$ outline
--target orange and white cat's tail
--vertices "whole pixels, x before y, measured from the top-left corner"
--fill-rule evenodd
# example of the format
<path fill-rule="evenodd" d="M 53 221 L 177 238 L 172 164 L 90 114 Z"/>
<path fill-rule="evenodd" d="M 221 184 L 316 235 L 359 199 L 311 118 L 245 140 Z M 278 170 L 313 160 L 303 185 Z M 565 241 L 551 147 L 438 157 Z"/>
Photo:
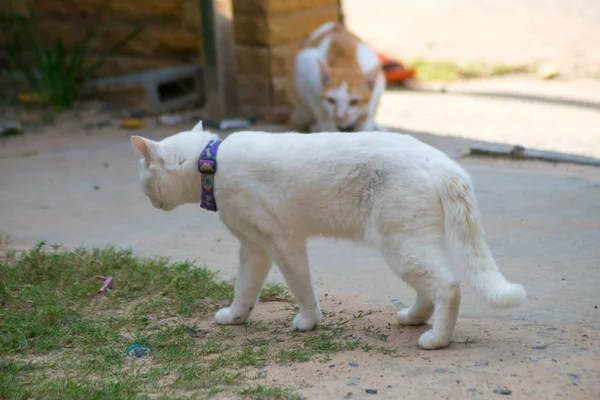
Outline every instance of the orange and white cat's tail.
<path fill-rule="evenodd" d="M 466 280 L 474 289 L 492 308 L 510 308 L 517 307 L 526 300 L 526 291 L 522 285 L 508 282 L 499 269 L 493 258 L 485 240 L 485 234 L 481 225 L 474 191 L 468 177 L 462 174 L 453 175 L 439 181 L 439 191 L 445 217 L 445 229 L 448 246 L 454 257 L 454 264 L 462 267 Z"/>

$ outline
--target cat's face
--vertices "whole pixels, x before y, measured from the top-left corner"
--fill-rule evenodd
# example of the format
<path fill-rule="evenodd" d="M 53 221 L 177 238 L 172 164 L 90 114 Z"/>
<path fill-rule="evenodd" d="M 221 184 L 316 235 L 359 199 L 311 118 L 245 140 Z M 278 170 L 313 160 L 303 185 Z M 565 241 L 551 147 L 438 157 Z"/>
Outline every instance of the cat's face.
<path fill-rule="evenodd" d="M 199 201 L 200 194 L 194 184 L 199 182 L 199 174 L 196 166 L 196 162 L 202 147 L 212 134 L 202 131 L 201 121 L 192 131 L 183 132 L 166 138 L 160 142 L 155 141 L 138 136 L 131 136 L 131 143 L 140 155 L 140 181 L 143 191 L 154 207 L 169 211 L 184 203 Z"/>
<path fill-rule="evenodd" d="M 323 87 L 322 96 L 322 106 L 333 120 L 338 129 L 345 130 L 354 127 L 368 112 L 373 89 L 377 78 L 381 70 L 379 67 L 374 69 L 366 74 L 357 73 L 352 71 L 328 68 L 321 64 L 321 78 Z"/>
<path fill-rule="evenodd" d="M 140 181 L 144 194 L 147 196 L 154 207 L 167 211 L 171 210 L 182 203 L 181 183 L 177 173 L 178 165 L 178 161 L 175 156 L 173 149 L 163 144 L 134 135 L 131 139 L 133 145 L 139 152 L 143 156 L 140 160 Z"/>

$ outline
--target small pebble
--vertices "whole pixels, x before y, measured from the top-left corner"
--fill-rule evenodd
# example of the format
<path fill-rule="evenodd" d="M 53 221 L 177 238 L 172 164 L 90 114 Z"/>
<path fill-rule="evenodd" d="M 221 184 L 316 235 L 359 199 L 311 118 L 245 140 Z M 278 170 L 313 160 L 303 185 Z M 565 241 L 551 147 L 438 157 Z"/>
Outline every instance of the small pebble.
<path fill-rule="evenodd" d="M 497 394 L 504 395 L 511 395 L 512 393 L 512 391 L 508 389 L 495 389 L 493 392 Z"/>
<path fill-rule="evenodd" d="M 144 127 L 145 126 L 145 122 L 143 120 L 135 118 L 129 118 L 121 122 L 120 127 L 123 129 L 140 129 Z"/>
<path fill-rule="evenodd" d="M 104 162 L 103 166 L 105 167 L 103 168 L 108 168 L 109 167 L 109 163 L 108 162 Z"/>
<path fill-rule="evenodd" d="M 378 393 L 377 389 L 366 389 L 365 392 L 369 394 L 376 394 Z"/>
<path fill-rule="evenodd" d="M 358 367 L 360 364 L 352 362 L 351 362 L 347 364 L 351 367 Z"/>
<path fill-rule="evenodd" d="M 100 190 L 100 186 L 96 185 L 93 186 L 94 190 L 96 190 L 96 191 Z"/>
<path fill-rule="evenodd" d="M 545 345 L 536 345 L 538 346 L 533 346 L 532 349 L 539 350 L 544 350 L 548 347 Z"/>
<path fill-rule="evenodd" d="M 386 387 L 390 389 L 394 387 L 392 385 L 388 385 L 388 386 Z"/>

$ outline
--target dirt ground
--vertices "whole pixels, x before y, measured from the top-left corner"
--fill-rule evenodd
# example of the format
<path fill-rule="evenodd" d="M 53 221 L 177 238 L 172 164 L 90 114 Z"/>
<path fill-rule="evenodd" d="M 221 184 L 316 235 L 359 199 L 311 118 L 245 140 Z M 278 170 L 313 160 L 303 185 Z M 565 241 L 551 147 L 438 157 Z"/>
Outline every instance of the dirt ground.
<path fill-rule="evenodd" d="M 343 242 L 315 238 L 308 246 L 314 281 L 325 311 L 350 315 L 366 309 L 378 310 L 353 327 L 361 330 L 366 323 L 377 327 L 389 337 L 382 344 L 399 349 L 397 356 L 358 351 L 338 353 L 326 362 L 308 362 L 285 367 L 270 365 L 266 367 L 271 384 L 295 387 L 308 399 L 375 398 L 489 399 L 499 395 L 493 390 L 508 389 L 516 399 L 545 399 L 557 397 L 586 400 L 600 397 L 600 302 L 598 294 L 600 248 L 600 168 L 570 165 L 464 158 L 471 143 L 492 141 L 600 157 L 598 137 L 600 93 L 590 89 L 598 82 L 559 82 L 541 86 L 539 81 L 509 78 L 453 85 L 444 93 L 432 90 L 386 92 L 377 120 L 388 127 L 408 132 L 454 156 L 472 174 L 479 198 L 490 246 L 507 278 L 525 284 L 530 298 L 525 306 L 508 312 L 486 309 L 465 287 L 460 315 L 452 345 L 447 349 L 428 352 L 417 348 L 417 337 L 427 327 L 409 328 L 397 326 L 392 311 L 411 304 L 415 294 L 392 274 L 376 251 Z M 69 246 L 129 246 L 142 255 L 197 259 L 231 279 L 237 267 L 237 242 L 218 220 L 218 216 L 191 204 L 169 213 L 156 211 L 143 195 L 137 180 L 137 162 L 128 140 L 132 132 L 118 129 L 118 120 L 92 108 L 60 118 L 55 126 L 0 142 L 0 232 L 12 236 L 13 246 L 25 248 L 43 239 Z M 148 127 L 135 133 L 158 139 L 188 127 L 169 128 L 157 126 L 152 118 L 147 118 Z M 487 97 L 464 93 L 490 89 L 523 93 L 522 97 Z M 270 304 L 259 304 L 253 319 L 270 319 Z M 112 126 L 90 128 L 88 124 L 109 120 Z M 269 280 L 282 281 L 281 275 L 274 267 Z M 555 99 L 549 102 L 526 98 L 535 95 Z M 365 389 L 378 389 L 377 395 L 368 394 Z"/>

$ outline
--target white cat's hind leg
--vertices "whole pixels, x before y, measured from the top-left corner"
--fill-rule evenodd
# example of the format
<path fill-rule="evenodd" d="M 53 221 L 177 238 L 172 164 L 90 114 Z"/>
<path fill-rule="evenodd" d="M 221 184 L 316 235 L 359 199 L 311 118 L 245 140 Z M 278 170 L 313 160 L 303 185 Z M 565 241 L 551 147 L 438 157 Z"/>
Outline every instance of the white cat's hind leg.
<path fill-rule="evenodd" d="M 234 294 L 234 299 L 230 307 L 223 308 L 215 314 L 215 323 L 225 325 L 232 325 L 243 324 L 247 320 L 257 301 L 261 289 L 269 272 L 271 265 L 271 261 L 266 251 L 256 245 L 245 242 L 242 242 L 240 250 L 240 263 L 236 279 Z"/>
<path fill-rule="evenodd" d="M 299 312 L 296 316 L 293 322 L 294 328 L 304 331 L 311 331 L 321 320 L 321 313 L 311 280 L 305 242 L 295 241 L 278 242 L 272 249 L 271 255 L 273 259 L 278 265 L 286 281 L 288 286 L 298 302 Z"/>
<path fill-rule="evenodd" d="M 434 310 L 434 306 L 432 301 L 427 296 L 423 294 L 413 285 L 413 287 L 417 292 L 417 298 L 415 303 L 412 307 L 399 310 L 397 313 L 397 319 L 399 324 L 417 326 L 426 324 L 429 320 Z"/>
<path fill-rule="evenodd" d="M 425 349 L 435 349 L 449 346 L 456 323 L 460 301 L 459 285 L 447 262 L 443 247 L 438 243 L 439 239 L 435 234 L 428 238 L 424 237 L 407 239 L 403 238 L 396 241 L 390 237 L 386 239 L 386 245 L 383 250 L 386 258 L 392 269 L 417 291 L 417 300 L 414 306 L 409 309 L 398 311 L 397 318 L 402 325 L 418 325 L 425 324 L 433 312 L 433 325 L 432 329 L 423 333 L 419 339 L 419 346 Z"/>

